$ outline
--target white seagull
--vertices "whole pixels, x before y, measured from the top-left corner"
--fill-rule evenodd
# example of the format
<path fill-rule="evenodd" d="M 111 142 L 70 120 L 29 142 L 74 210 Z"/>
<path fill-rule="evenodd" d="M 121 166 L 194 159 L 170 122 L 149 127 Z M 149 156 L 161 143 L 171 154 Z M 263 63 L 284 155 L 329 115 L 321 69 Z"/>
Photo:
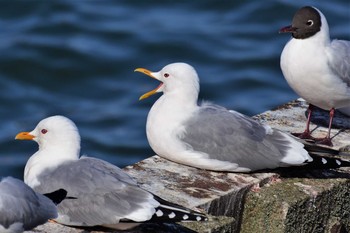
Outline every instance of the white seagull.
<path fill-rule="evenodd" d="M 292 21 L 292 25 L 280 29 L 280 33 L 291 33 L 293 38 L 286 44 L 281 55 L 280 63 L 283 74 L 289 85 L 297 94 L 303 98 L 310 104 L 308 110 L 308 117 L 305 131 L 303 133 L 293 134 L 301 138 L 312 138 L 309 127 L 312 110 L 313 105 L 323 109 L 330 111 L 329 127 L 327 137 L 320 139 L 316 139 L 320 143 L 332 146 L 330 132 L 335 109 L 338 109 L 345 114 L 350 116 L 350 41 L 340 40 L 331 40 L 329 34 L 329 29 L 327 21 L 324 15 L 314 7 L 306 6 L 299 9 L 295 14 Z"/>
<path fill-rule="evenodd" d="M 31 156 L 25 167 L 24 176 L 24 181 L 37 192 L 42 193 L 51 192 L 59 187 L 67 191 L 70 198 L 62 201 L 58 206 L 58 218 L 54 220 L 64 225 L 79 226 L 96 226 L 100 225 L 111 228 L 122 229 L 132 228 L 140 223 L 150 221 L 166 222 L 187 221 L 207 221 L 205 215 L 165 201 L 147 191 L 140 188 L 134 180 L 121 169 L 105 161 L 95 158 L 83 156 L 79 158 L 80 148 L 80 136 L 76 125 L 66 117 L 60 116 L 54 116 L 41 120 L 33 131 L 18 133 L 15 139 L 34 140 L 39 144 L 39 150 Z"/>
<path fill-rule="evenodd" d="M 199 81 L 197 73 L 193 67 L 185 63 L 173 63 L 166 66 L 159 72 L 152 72 L 144 68 L 138 68 L 134 71 L 143 73 L 162 82 L 157 88 L 141 96 L 140 101 L 158 92 L 164 92 L 152 107 L 148 115 L 146 127 L 147 138 L 151 147 L 158 155 L 175 162 L 207 170 L 238 172 L 250 172 L 263 169 L 271 169 L 279 167 L 297 166 L 309 164 L 314 165 L 322 160 L 325 166 L 330 165 L 329 161 L 336 166 L 338 162 L 345 166 L 345 162 L 331 159 L 327 160 L 318 156 L 309 154 L 304 148 L 303 144 L 290 135 L 262 124 L 242 114 L 217 105 L 206 103 L 198 106 L 197 102 L 199 91 Z M 326 150 L 319 147 L 309 148 L 320 151 Z M 328 149 L 326 153 L 337 153 L 337 151 Z"/>
<path fill-rule="evenodd" d="M 57 204 L 65 198 L 67 193 L 63 190 L 59 190 L 47 195 L 47 197 L 34 191 L 27 185 L 20 180 L 12 177 L 6 177 L 1 180 L 0 185 L 0 232 L 5 233 L 15 233 L 22 232 L 26 230 L 30 230 L 39 225 L 43 224 L 49 220 L 57 217 L 57 209 L 55 203 Z M 54 199 L 50 201 L 49 197 Z"/>

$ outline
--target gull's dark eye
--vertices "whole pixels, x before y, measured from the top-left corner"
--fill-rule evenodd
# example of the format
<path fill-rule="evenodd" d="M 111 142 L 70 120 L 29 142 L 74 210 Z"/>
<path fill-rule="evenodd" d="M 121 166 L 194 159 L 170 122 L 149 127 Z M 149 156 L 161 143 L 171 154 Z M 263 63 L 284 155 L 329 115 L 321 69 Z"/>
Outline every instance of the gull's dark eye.
<path fill-rule="evenodd" d="M 314 24 L 313 20 L 308 20 L 306 24 L 309 26 L 312 26 Z"/>
<path fill-rule="evenodd" d="M 165 78 L 168 78 L 169 76 L 168 72 L 167 74 L 166 72 L 164 75 Z"/>
<path fill-rule="evenodd" d="M 41 132 L 42 134 L 46 134 L 48 131 L 46 129 L 42 129 Z"/>

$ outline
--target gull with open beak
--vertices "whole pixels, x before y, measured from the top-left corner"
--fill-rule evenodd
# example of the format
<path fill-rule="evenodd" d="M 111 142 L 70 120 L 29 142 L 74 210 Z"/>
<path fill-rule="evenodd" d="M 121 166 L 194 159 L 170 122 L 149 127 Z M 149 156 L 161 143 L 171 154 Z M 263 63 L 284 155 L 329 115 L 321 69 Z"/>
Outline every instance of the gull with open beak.
<path fill-rule="evenodd" d="M 321 167 L 337 166 L 346 166 L 350 164 L 342 161 L 329 158 L 323 158 L 305 150 L 303 144 L 290 135 L 260 123 L 236 111 L 228 110 L 224 107 L 204 102 L 200 105 L 197 104 L 199 89 L 199 79 L 197 73 L 193 67 L 185 63 L 173 63 L 164 67 L 158 72 L 152 72 L 144 68 L 138 68 L 134 71 L 143 73 L 162 82 L 157 88 L 143 95 L 139 99 L 144 99 L 158 92 L 164 92 L 151 108 L 147 118 L 146 131 L 148 140 L 151 147 L 158 155 L 178 163 L 209 170 L 237 172 L 250 172 L 263 169 L 271 169 L 279 167 L 314 165 Z M 319 152 L 325 150 L 320 147 L 311 147 L 307 149 L 315 149 Z M 328 152 L 335 153 L 339 152 L 327 148 Z"/>

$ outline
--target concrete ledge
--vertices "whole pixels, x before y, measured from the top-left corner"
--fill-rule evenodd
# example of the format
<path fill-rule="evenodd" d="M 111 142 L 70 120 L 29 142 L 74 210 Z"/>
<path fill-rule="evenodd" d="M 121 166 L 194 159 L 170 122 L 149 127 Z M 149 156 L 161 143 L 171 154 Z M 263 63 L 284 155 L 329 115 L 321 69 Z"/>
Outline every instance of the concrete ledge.
<path fill-rule="evenodd" d="M 268 173 L 263 172 L 250 174 L 211 172 L 181 165 L 168 161 L 157 156 L 154 156 L 127 167 L 125 171 L 135 178 L 143 188 L 169 201 L 191 208 L 197 207 L 214 216 L 229 216 L 227 217 L 214 218 L 208 223 L 164 224 L 160 225 L 148 224 L 143 225 L 131 232 L 275 232 L 341 232 L 345 230 L 350 231 L 350 173 L 349 169 L 333 170 L 321 170 L 305 171 L 301 170 L 289 171 L 276 171 Z M 297 100 L 254 117 L 260 121 L 287 132 L 302 132 L 306 123 L 305 113 L 307 105 L 303 100 Z M 337 113 L 334 121 L 336 127 L 345 129 L 333 129 L 331 134 L 337 136 L 333 139 L 334 149 L 345 148 L 350 142 L 350 120 Z M 78 229 L 49 223 L 35 229 L 35 232 L 90 232 L 88 229 Z M 327 127 L 311 125 L 311 129 L 318 127 L 315 136 L 323 136 L 327 133 L 328 113 L 324 111 L 317 111 L 312 121 L 326 126 Z M 91 232 L 101 232 L 101 229 L 94 229 Z"/>
<path fill-rule="evenodd" d="M 230 228 L 237 229 L 239 225 L 240 214 L 243 209 L 243 204 L 242 199 L 247 191 L 254 185 L 265 183 L 276 174 L 270 173 L 243 174 L 212 172 L 198 169 L 177 164 L 159 157 L 160 156 L 153 156 L 134 165 L 124 168 L 131 176 L 136 177 L 141 186 L 145 189 L 167 200 L 190 208 L 199 207 L 203 209 L 208 213 L 215 216 L 230 216 L 237 220 L 232 222 Z M 198 226 L 204 223 L 197 223 Z"/>
<path fill-rule="evenodd" d="M 268 187 L 263 187 L 259 192 L 249 192 L 246 198 L 246 203 L 242 223 L 241 232 L 269 232 L 273 233 L 284 232 L 349 232 L 350 228 L 350 180 L 342 178 L 319 179 L 301 178 L 291 178 L 285 179 Z"/>

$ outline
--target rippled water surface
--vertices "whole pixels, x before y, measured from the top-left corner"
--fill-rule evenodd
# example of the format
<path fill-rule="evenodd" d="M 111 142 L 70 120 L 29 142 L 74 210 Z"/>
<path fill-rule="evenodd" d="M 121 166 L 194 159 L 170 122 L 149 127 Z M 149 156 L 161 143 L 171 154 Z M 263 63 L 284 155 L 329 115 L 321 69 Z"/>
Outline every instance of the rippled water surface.
<path fill-rule="evenodd" d="M 29 156 L 38 149 L 34 142 L 13 140 L 18 132 L 32 130 L 41 119 L 56 114 L 64 115 L 76 122 L 82 137 L 82 153 L 104 159 L 122 167 L 154 154 L 148 145 L 145 133 L 146 116 L 157 96 L 138 102 L 139 96 L 157 86 L 158 82 L 133 71 L 136 67 L 144 67 L 158 72 L 165 64 L 180 61 L 187 62 L 196 68 L 201 80 L 200 100 L 209 100 L 228 108 L 237 110 L 249 115 L 253 115 L 275 107 L 297 97 L 285 82 L 279 67 L 279 57 L 284 45 L 289 40 L 289 35 L 278 35 L 278 29 L 289 24 L 296 10 L 305 4 L 317 6 L 327 17 L 332 37 L 350 40 L 350 1 L 204 1 L 126 1 L 0 1 L 0 120 L 0 175 L 22 177 L 24 166 Z"/>

